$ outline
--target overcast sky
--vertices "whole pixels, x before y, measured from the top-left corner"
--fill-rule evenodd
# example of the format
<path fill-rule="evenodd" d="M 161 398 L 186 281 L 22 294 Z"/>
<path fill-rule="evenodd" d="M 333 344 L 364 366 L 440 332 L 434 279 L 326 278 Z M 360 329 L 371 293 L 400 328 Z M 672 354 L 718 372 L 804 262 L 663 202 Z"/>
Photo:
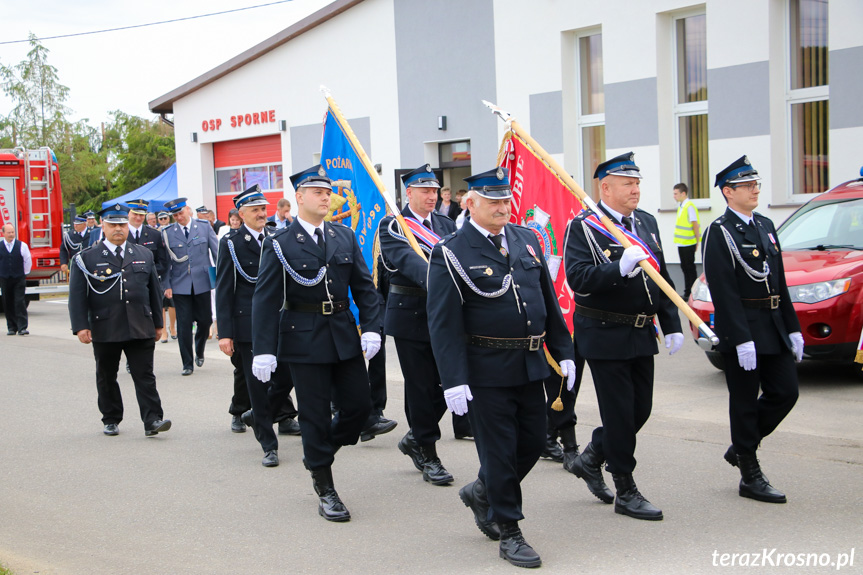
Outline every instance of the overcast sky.
<path fill-rule="evenodd" d="M 49 51 L 48 62 L 57 68 L 61 83 L 71 88 L 67 105 L 73 110 L 73 119 L 87 118 L 94 127 L 108 119 L 108 112 L 118 109 L 141 117 L 150 117 L 149 102 L 206 72 L 331 2 L 333 0 L 295 0 L 286 3 L 239 12 L 137 29 L 43 41 Z M 23 0 L 0 0 L 0 42 L 27 38 L 29 31 L 41 37 L 105 29 L 173 19 L 268 3 L 274 0 L 45 0 L 34 2 Z M 0 62 L 7 66 L 24 60 L 30 44 L 16 44 L 0 44 Z M 0 114 L 8 114 L 11 103 L 0 93 Z"/>

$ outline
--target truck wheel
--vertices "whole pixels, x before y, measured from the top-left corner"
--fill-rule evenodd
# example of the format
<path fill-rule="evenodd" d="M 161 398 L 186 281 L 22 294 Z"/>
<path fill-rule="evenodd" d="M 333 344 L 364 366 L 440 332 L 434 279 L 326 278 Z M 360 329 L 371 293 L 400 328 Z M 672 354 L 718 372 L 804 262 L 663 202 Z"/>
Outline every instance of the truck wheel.
<path fill-rule="evenodd" d="M 723 371 L 725 370 L 725 362 L 724 357 L 720 353 L 712 351 L 705 351 L 706 356 L 709 362 L 716 368 Z"/>

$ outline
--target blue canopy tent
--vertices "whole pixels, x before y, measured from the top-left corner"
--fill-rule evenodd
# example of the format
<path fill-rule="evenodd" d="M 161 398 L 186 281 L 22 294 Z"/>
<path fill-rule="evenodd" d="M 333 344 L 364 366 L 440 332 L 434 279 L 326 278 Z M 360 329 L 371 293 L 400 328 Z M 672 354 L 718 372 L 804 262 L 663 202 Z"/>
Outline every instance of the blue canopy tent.
<path fill-rule="evenodd" d="M 176 167 L 176 162 L 170 168 L 154 179 L 137 189 L 105 203 L 107 205 L 112 205 L 117 202 L 124 203 L 131 200 L 140 199 L 144 199 L 149 201 L 149 211 L 153 212 L 157 212 L 163 209 L 164 203 L 169 201 L 178 197 L 178 191 Z"/>

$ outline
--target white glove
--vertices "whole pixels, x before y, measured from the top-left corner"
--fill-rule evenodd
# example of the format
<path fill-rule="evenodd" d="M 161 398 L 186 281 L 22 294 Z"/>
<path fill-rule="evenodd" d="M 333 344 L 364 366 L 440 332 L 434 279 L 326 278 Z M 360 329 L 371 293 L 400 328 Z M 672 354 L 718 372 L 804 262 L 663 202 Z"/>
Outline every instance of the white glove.
<path fill-rule="evenodd" d="M 792 343 L 793 351 L 797 363 L 801 362 L 803 357 L 804 344 L 803 335 L 799 332 L 794 332 L 789 334 L 789 337 Z"/>
<path fill-rule="evenodd" d="M 560 368 L 562 376 L 567 378 L 566 386 L 568 391 L 572 390 L 575 382 L 576 376 L 576 367 L 574 361 L 566 359 L 560 362 Z"/>
<path fill-rule="evenodd" d="M 666 349 L 670 348 L 669 355 L 673 355 L 680 350 L 684 342 L 684 337 L 682 333 L 673 333 L 665 336 L 665 345 Z"/>
<path fill-rule="evenodd" d="M 270 379 L 271 374 L 277 369 L 277 360 L 276 356 L 268 354 L 261 355 L 257 355 L 253 357 L 252 370 L 254 376 L 262 382 L 267 383 Z"/>
<path fill-rule="evenodd" d="M 736 346 L 739 364 L 745 371 L 751 371 L 755 369 L 757 364 L 755 345 L 753 341 L 750 341 Z"/>
<path fill-rule="evenodd" d="M 380 349 L 381 345 L 381 338 L 380 334 L 372 332 L 368 332 L 361 335 L 361 346 L 367 360 L 371 360 L 377 353 Z"/>
<path fill-rule="evenodd" d="M 468 401 L 473 399 L 470 389 L 468 385 L 462 385 L 444 390 L 445 401 L 448 409 L 457 415 L 463 415 L 467 413 L 468 409 Z"/>
<path fill-rule="evenodd" d="M 633 245 L 625 249 L 619 262 L 620 273 L 622 278 L 632 272 L 640 261 L 647 259 L 649 257 L 641 247 L 637 245 Z"/>

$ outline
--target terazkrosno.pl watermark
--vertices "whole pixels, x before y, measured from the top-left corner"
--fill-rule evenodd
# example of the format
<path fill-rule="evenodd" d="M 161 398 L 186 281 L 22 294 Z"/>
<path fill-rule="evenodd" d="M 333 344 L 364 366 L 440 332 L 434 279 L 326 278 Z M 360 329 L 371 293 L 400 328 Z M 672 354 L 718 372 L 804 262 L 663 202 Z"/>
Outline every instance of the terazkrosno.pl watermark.
<path fill-rule="evenodd" d="M 764 548 L 758 552 L 724 553 L 714 550 L 712 554 L 712 565 L 716 567 L 750 567 L 754 568 L 775 567 L 819 567 L 840 570 L 847 567 L 853 567 L 855 559 L 855 547 L 848 552 L 842 552 L 834 554 L 826 553 L 790 553 L 782 552 L 775 548 L 770 549 Z"/>

